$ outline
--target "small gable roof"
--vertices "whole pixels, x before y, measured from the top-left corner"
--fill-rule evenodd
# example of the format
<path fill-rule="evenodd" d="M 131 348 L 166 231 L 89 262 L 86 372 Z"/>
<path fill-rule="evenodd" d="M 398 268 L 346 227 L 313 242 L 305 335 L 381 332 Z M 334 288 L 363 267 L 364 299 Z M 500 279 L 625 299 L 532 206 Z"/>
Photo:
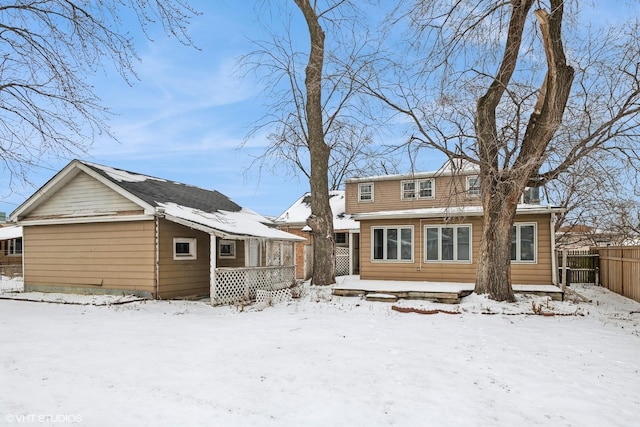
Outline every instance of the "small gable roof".
<path fill-rule="evenodd" d="M 306 240 L 272 227 L 272 221 L 253 211 L 242 207 L 223 194 L 215 190 L 209 190 L 181 183 L 111 167 L 78 160 L 74 160 L 62 170 L 12 213 L 10 217 L 12 221 L 18 222 L 41 203 L 49 199 L 61 188 L 80 172 L 84 172 L 141 207 L 147 216 L 154 215 L 163 217 L 170 221 L 225 238 L 237 238 L 250 237 L 280 240 Z"/>
<path fill-rule="evenodd" d="M 352 219 L 351 215 L 345 213 L 345 192 L 341 190 L 333 190 L 329 192 L 329 200 L 333 215 L 333 224 L 334 230 L 355 230 L 359 229 L 359 223 Z M 280 215 L 275 220 L 275 224 L 281 224 L 294 225 L 305 227 L 307 218 L 311 215 L 311 194 L 308 192 L 302 196 Z"/>

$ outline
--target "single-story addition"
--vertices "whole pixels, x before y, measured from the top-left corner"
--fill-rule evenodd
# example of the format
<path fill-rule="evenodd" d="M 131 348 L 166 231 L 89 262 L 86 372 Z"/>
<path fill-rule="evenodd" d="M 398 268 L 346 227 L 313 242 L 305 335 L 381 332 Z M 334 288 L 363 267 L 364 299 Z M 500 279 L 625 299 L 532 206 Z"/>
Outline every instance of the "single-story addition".
<path fill-rule="evenodd" d="M 293 242 L 304 239 L 274 228 L 268 219 L 248 209 L 243 208 L 221 193 L 123 170 L 77 160 L 73 160 L 13 212 L 9 219 L 23 227 L 24 291 L 112 294 L 131 294 L 160 299 L 210 296 L 213 304 L 230 303 L 254 298 L 257 289 L 273 290 L 289 286 L 294 280 Z"/>
<path fill-rule="evenodd" d="M 345 214 L 345 192 L 340 190 L 331 190 L 329 194 L 329 201 L 333 216 L 334 237 L 336 253 L 336 275 L 359 274 L 359 223 L 352 219 L 351 215 Z M 307 218 L 311 215 L 311 196 L 308 191 L 274 220 L 279 229 L 303 237 L 308 237 L 307 242 L 298 242 L 295 246 L 296 268 L 296 278 L 305 280 L 311 277 L 313 261 L 313 238 L 310 227 L 306 223 Z"/>

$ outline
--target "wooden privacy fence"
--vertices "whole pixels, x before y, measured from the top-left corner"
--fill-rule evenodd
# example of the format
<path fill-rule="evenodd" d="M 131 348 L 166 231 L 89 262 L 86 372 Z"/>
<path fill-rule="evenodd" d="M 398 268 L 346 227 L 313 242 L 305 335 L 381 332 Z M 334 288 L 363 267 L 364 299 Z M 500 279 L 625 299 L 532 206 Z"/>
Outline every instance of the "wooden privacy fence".
<path fill-rule="evenodd" d="M 636 301 L 640 302 L 640 246 L 610 246 L 608 247 L 595 247 L 590 250 L 599 254 L 600 262 L 600 281 L 603 286 L 612 291 Z"/>
<path fill-rule="evenodd" d="M 569 281 L 569 284 L 599 284 L 598 272 L 599 266 L 599 256 L 598 254 L 588 250 L 565 250 L 567 255 L 567 264 L 566 266 L 570 272 L 568 277 Z M 560 275 L 562 275 L 563 267 L 562 263 L 563 257 L 563 251 L 558 251 L 558 262 L 557 264 L 560 270 Z M 561 282 L 562 276 L 559 277 L 559 282 Z"/>

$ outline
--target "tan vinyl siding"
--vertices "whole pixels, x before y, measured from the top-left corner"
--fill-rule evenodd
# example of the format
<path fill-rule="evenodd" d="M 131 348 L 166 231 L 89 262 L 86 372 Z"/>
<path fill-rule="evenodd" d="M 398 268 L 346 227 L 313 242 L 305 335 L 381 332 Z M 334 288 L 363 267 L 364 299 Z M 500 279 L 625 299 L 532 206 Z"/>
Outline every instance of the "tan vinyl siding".
<path fill-rule="evenodd" d="M 24 279 L 25 287 L 34 286 L 43 287 L 78 288 L 78 292 L 82 292 L 81 288 L 87 288 L 96 292 L 103 290 L 121 290 L 125 292 L 140 291 L 155 294 L 155 253 L 154 249 L 155 231 L 154 221 L 100 223 L 34 226 L 24 227 L 24 252 L 25 272 Z"/>
<path fill-rule="evenodd" d="M 191 229 L 187 227 L 164 220 L 160 220 L 159 235 L 159 298 L 164 299 L 192 296 L 209 296 L 210 288 L 210 236 L 206 233 Z M 197 259 L 173 260 L 174 251 L 173 238 L 196 238 Z"/>
<path fill-rule="evenodd" d="M 236 258 L 222 258 L 218 256 L 216 263 L 217 267 L 226 268 L 232 268 L 245 267 L 245 242 L 241 240 L 235 240 L 236 250 Z M 218 243 L 220 240 L 218 238 Z"/>
<path fill-rule="evenodd" d="M 66 217 L 78 217 L 104 215 L 142 213 L 142 208 L 126 198 L 85 173 L 80 172 L 50 198 L 39 205 L 28 215 L 29 219 Z"/>
<path fill-rule="evenodd" d="M 472 228 L 472 262 L 425 262 L 423 234 L 425 225 L 444 225 L 445 221 L 441 219 L 402 219 L 361 221 L 360 236 L 360 275 L 363 280 L 405 280 L 418 281 L 474 283 L 476 278 L 477 261 L 482 230 L 482 217 L 472 217 L 468 218 L 455 218 L 448 224 L 470 224 Z M 551 267 L 551 257 L 550 220 L 549 215 L 516 216 L 516 222 L 535 222 L 537 226 L 537 260 L 536 264 L 512 263 L 512 284 L 552 284 Z M 385 261 L 373 261 L 371 249 L 371 232 L 372 226 L 414 226 L 413 262 Z"/>
<path fill-rule="evenodd" d="M 402 200 L 402 182 L 410 180 L 406 178 L 389 180 L 372 181 L 374 185 L 374 202 L 358 202 L 358 190 L 359 182 L 347 182 L 345 186 L 345 211 L 350 214 L 381 211 L 416 209 L 456 206 L 476 206 L 481 204 L 480 197 L 466 196 L 466 176 L 442 176 L 433 178 L 435 187 L 435 197 L 430 199 L 422 199 Z"/>

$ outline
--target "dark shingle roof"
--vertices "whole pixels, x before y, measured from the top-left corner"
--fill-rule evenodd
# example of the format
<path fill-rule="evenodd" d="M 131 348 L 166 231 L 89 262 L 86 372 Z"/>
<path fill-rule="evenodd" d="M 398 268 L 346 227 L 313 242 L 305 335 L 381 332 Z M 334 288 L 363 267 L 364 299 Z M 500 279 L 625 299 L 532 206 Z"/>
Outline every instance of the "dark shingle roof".
<path fill-rule="evenodd" d="M 233 212 L 239 212 L 242 208 L 226 196 L 215 190 L 208 190 L 197 187 L 140 174 L 120 169 L 108 167 L 86 162 L 81 162 L 85 165 L 128 192 L 156 208 L 160 204 L 173 203 L 210 213 L 222 210 Z M 119 174 L 126 178 L 120 179 Z"/>

